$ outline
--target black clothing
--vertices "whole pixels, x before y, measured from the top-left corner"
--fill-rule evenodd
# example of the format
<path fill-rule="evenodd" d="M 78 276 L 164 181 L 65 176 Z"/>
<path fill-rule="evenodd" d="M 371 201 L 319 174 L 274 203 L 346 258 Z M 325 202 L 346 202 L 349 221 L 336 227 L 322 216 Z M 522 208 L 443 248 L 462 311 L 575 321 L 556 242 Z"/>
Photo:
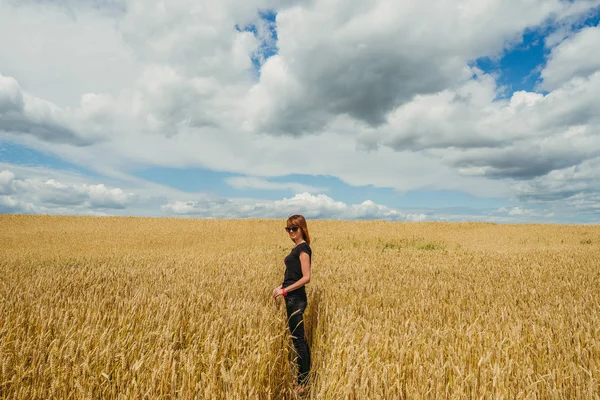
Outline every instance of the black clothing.
<path fill-rule="evenodd" d="M 304 312 L 307 306 L 307 299 L 305 286 L 288 293 L 285 299 L 289 330 L 291 334 L 294 347 L 297 355 L 298 375 L 298 385 L 305 385 L 308 383 L 310 368 L 310 350 L 305 338 L 305 331 L 303 317 Z M 308 243 L 304 242 L 299 244 L 291 250 L 290 254 L 285 258 L 284 262 L 286 266 L 282 287 L 285 288 L 301 279 L 303 275 L 299 256 L 303 252 L 308 254 L 312 261 L 312 251 Z"/>
<path fill-rule="evenodd" d="M 285 288 L 301 279 L 303 275 L 302 273 L 301 264 L 299 256 L 303 252 L 307 253 L 310 260 L 313 252 L 307 242 L 303 242 L 293 248 L 288 256 L 284 260 L 286 267 L 282 287 Z M 306 298 L 305 286 L 288 293 L 292 295 Z"/>
<path fill-rule="evenodd" d="M 310 359 L 310 351 L 307 343 L 305 339 L 305 332 L 303 318 L 303 314 L 307 305 L 307 301 L 298 296 L 291 296 L 291 294 L 285 297 L 286 306 L 286 310 L 288 318 L 288 323 L 292 338 L 293 344 L 297 355 L 298 375 L 297 381 L 299 385 L 306 385 L 308 382 L 311 362 Z"/>

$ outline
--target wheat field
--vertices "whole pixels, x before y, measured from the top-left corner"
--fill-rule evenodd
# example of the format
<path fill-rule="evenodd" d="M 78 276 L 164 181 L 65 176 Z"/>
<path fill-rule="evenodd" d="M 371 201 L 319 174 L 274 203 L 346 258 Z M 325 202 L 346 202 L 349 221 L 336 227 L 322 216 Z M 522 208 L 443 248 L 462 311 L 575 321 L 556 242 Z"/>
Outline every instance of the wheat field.
<path fill-rule="evenodd" d="M 272 289 L 282 283 L 283 260 L 293 245 L 284 230 L 285 220 L 224 220 L 1 215 L 0 224 L 0 399 L 293 399 L 294 355 L 286 325 L 285 307 L 271 298 Z M 378 221 L 309 221 L 313 252 L 312 281 L 308 287 L 309 306 L 304 317 L 312 356 L 311 399 L 600 399 L 600 226 L 535 225 L 503 225 L 476 223 L 397 223 Z"/>

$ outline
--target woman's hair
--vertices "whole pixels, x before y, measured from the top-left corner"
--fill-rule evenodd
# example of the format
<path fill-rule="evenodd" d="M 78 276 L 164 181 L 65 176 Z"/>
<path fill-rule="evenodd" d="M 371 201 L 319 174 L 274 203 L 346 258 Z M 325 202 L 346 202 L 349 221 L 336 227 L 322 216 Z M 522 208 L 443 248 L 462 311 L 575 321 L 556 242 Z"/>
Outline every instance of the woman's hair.
<path fill-rule="evenodd" d="M 298 226 L 301 230 L 302 231 L 304 240 L 310 245 L 310 238 L 305 218 L 301 215 L 295 214 L 290 216 L 287 220 L 287 225 L 288 227 L 293 226 Z"/>

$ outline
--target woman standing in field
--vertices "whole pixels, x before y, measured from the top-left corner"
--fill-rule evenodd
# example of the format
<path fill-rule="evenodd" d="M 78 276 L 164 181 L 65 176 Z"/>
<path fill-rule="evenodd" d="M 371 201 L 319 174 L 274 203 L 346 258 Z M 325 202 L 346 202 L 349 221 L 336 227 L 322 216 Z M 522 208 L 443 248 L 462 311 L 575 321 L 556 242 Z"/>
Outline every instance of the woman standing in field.
<path fill-rule="evenodd" d="M 281 295 L 285 300 L 288 323 L 297 357 L 298 369 L 298 385 L 296 389 L 296 393 L 304 393 L 308 380 L 310 368 L 310 351 L 305 338 L 303 315 L 307 305 L 307 297 L 305 287 L 310 281 L 311 259 L 312 251 L 310 247 L 310 238 L 305 218 L 301 215 L 293 215 L 288 218 L 285 229 L 288 233 L 295 246 L 284 260 L 286 266 L 283 284 L 273 290 L 273 296 L 276 300 Z"/>

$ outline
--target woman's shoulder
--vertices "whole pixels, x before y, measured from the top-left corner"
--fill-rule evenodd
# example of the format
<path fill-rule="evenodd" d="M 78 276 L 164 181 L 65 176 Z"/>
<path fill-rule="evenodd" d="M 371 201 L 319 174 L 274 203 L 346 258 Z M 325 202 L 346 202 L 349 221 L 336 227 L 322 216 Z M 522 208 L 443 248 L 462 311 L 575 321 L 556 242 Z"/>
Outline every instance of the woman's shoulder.
<path fill-rule="evenodd" d="M 299 251 L 297 252 L 305 252 L 311 255 L 312 251 L 312 250 L 309 244 L 305 242 L 301 243 L 295 248 Z"/>

